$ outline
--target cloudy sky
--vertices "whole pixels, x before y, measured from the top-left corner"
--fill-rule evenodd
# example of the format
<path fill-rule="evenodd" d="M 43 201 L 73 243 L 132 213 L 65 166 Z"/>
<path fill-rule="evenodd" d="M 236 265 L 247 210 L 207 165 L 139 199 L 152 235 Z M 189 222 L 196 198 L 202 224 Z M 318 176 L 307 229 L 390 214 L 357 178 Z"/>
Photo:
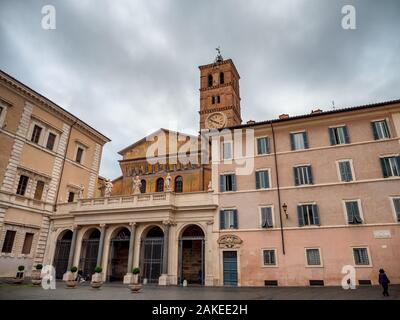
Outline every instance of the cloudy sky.
<path fill-rule="evenodd" d="M 211 63 L 216 56 L 215 47 L 220 46 L 224 58 L 232 58 L 241 76 L 242 121 L 253 119 L 259 121 L 277 117 L 280 113 L 303 114 L 318 106 L 326 110 L 331 108 L 333 99 L 337 108 L 400 98 L 400 1 L 351 1 L 313 0 L 285 1 L 213 0 L 207 1 L 171 0 L 120 0 L 32 1 L 0 0 L 0 68 L 76 115 L 112 139 L 105 147 L 100 174 L 112 178 L 120 175 L 118 151 L 160 127 L 194 133 L 198 131 L 199 90 L 199 65 Z M 341 9 L 348 3 L 356 8 L 356 30 L 344 30 L 341 23 L 342 17 Z M 44 30 L 41 25 L 43 5 L 52 4 L 56 9 L 56 30 Z"/>

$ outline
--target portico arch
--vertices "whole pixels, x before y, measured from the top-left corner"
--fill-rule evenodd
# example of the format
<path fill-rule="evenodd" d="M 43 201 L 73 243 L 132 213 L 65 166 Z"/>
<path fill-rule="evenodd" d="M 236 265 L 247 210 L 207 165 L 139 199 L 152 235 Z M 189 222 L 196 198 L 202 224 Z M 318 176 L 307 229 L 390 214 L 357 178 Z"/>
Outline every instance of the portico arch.
<path fill-rule="evenodd" d="M 186 280 L 188 284 L 195 284 L 204 285 L 204 252 L 205 234 L 202 228 L 195 224 L 190 224 L 181 229 L 179 241 L 179 284 Z"/>
<path fill-rule="evenodd" d="M 73 233 L 71 230 L 67 229 L 60 232 L 57 238 L 55 252 L 54 256 L 53 265 L 56 271 L 56 279 L 62 279 L 63 275 L 67 270 L 68 266 L 68 260 L 71 247 L 71 244 Z"/>
<path fill-rule="evenodd" d="M 119 227 L 114 230 L 111 235 L 109 250 L 108 269 L 107 275 L 108 281 L 122 281 L 127 271 L 129 251 L 129 243 L 131 232 L 125 227 Z"/>
<path fill-rule="evenodd" d="M 163 255 L 164 232 L 159 226 L 153 225 L 145 229 L 142 234 L 140 256 L 140 261 L 141 275 L 142 279 L 147 279 L 148 283 L 158 283 L 162 271 Z"/>
<path fill-rule="evenodd" d="M 96 266 L 98 254 L 100 237 L 101 234 L 99 228 L 91 228 L 87 230 L 83 236 L 80 255 L 79 265 L 78 270 L 82 272 L 83 278 L 90 279 L 93 273 Z"/>

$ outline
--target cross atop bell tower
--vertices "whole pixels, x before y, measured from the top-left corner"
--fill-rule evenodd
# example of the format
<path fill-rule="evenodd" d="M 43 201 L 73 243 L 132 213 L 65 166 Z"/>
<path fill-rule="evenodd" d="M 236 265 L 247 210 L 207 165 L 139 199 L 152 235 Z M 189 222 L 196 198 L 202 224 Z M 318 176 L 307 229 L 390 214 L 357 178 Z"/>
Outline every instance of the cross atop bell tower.
<path fill-rule="evenodd" d="M 217 55 L 213 63 L 199 66 L 200 72 L 200 129 L 220 128 L 233 126 L 241 124 L 240 94 L 239 91 L 239 81 L 240 77 L 232 60 L 230 59 L 224 60 L 218 46 L 217 51 Z"/>

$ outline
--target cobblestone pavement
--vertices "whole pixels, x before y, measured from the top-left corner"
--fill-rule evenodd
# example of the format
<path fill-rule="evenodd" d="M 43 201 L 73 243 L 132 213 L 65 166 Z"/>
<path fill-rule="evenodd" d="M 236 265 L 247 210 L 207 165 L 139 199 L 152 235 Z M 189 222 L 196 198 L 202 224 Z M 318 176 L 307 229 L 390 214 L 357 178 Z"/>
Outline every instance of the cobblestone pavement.
<path fill-rule="evenodd" d="M 340 287 L 316 287 L 312 288 L 306 287 L 280 287 L 275 288 L 265 287 L 197 287 L 184 287 L 172 286 L 164 287 L 147 285 L 143 286 L 141 292 L 136 294 L 130 292 L 128 286 L 121 284 L 114 284 L 106 283 L 99 289 L 94 289 L 87 283 L 80 284 L 75 289 L 68 289 L 63 282 L 57 282 L 56 290 L 44 290 L 41 286 L 35 287 L 30 284 L 17 285 L 11 284 L 0 284 L 0 300 L 48 299 L 69 300 L 106 300 L 110 299 L 123 300 L 131 299 L 138 300 L 185 300 L 244 300 L 248 299 L 253 300 L 266 300 L 275 299 L 279 300 L 286 299 L 291 300 L 296 299 L 321 299 L 356 300 L 360 299 L 373 300 L 377 299 L 382 300 L 400 300 L 400 285 L 394 285 L 390 286 L 390 297 L 383 297 L 381 288 L 376 286 L 370 286 L 358 287 L 354 290 L 344 290 Z"/>

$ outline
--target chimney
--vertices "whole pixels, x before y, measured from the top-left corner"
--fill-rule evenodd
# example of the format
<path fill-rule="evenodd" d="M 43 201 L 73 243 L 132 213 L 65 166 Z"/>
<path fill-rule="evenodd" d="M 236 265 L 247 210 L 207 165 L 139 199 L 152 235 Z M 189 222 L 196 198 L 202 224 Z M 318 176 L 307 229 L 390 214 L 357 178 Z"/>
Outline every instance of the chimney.
<path fill-rule="evenodd" d="M 249 125 L 250 125 L 257 123 L 253 120 L 248 120 L 247 123 Z"/>
<path fill-rule="evenodd" d="M 319 109 L 312 110 L 311 113 L 312 114 L 322 113 L 322 110 L 318 108 Z"/>
<path fill-rule="evenodd" d="M 289 118 L 289 114 L 281 114 L 280 116 L 279 114 L 279 119 L 285 119 Z"/>

